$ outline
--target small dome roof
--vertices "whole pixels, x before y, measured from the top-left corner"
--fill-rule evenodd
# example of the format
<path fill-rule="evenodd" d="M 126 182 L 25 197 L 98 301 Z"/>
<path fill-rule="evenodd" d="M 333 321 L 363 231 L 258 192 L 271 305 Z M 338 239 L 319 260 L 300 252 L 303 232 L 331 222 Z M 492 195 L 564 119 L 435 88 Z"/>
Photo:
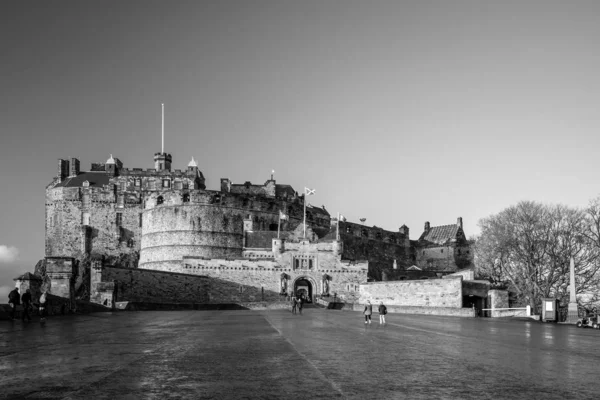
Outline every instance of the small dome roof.
<path fill-rule="evenodd" d="M 198 165 L 196 161 L 195 161 L 193 157 L 192 158 L 190 162 L 189 161 L 188 167 L 198 167 Z"/>
<path fill-rule="evenodd" d="M 111 154 L 109 159 L 106 162 L 106 164 L 115 164 L 115 161 L 112 154 Z"/>

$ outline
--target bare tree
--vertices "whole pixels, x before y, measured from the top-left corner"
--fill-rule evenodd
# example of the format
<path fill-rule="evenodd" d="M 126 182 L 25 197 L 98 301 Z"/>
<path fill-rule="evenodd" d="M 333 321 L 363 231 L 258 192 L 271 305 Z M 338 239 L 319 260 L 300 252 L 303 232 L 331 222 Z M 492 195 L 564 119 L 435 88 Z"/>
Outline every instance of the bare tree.
<path fill-rule="evenodd" d="M 564 303 L 568 302 L 569 268 L 570 258 L 574 257 L 576 268 L 577 293 L 589 293 L 597 290 L 600 276 L 599 268 L 600 240 L 600 201 L 594 202 L 594 207 L 584 210 L 576 209 L 561 205 L 549 206 L 534 202 L 525 201 L 479 221 L 481 232 L 476 245 L 476 256 L 479 273 L 488 278 L 493 284 L 507 282 L 522 301 L 528 304 L 537 312 L 543 297 L 557 297 Z"/>

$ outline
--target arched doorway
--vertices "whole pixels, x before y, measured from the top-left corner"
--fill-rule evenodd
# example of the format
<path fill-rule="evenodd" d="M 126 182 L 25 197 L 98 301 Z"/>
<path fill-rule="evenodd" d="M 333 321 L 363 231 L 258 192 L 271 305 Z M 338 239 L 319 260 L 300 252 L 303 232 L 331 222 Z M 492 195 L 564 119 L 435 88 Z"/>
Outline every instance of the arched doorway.
<path fill-rule="evenodd" d="M 296 297 L 303 297 L 306 302 L 311 303 L 314 301 L 314 295 L 316 290 L 316 286 L 315 282 L 311 279 L 306 277 L 299 277 L 294 281 L 293 292 Z"/>

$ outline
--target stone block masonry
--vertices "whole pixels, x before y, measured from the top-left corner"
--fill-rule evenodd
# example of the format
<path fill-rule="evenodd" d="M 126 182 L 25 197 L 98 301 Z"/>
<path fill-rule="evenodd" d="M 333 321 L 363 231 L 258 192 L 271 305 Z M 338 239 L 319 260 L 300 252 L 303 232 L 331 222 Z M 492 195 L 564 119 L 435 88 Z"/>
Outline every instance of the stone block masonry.
<path fill-rule="evenodd" d="M 360 284 L 360 303 L 363 304 L 369 299 L 374 305 L 382 302 L 387 305 L 394 306 L 440 307 L 458 308 L 462 308 L 462 279 L 432 279 L 428 280 L 400 281 L 379 282 Z"/>

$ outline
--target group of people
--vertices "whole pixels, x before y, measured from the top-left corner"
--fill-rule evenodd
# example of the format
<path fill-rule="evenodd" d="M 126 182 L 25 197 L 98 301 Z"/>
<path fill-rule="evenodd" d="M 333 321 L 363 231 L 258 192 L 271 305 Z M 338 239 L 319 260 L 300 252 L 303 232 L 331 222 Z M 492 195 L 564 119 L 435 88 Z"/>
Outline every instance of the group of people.
<path fill-rule="evenodd" d="M 16 321 L 17 312 L 21 312 L 21 317 L 22 321 L 31 321 L 31 317 L 30 313 L 32 313 L 34 309 L 34 305 L 32 295 L 30 289 L 26 289 L 25 293 L 21 295 L 19 293 L 19 289 L 15 288 L 8 294 L 9 303 L 11 310 L 11 319 Z M 39 313 L 41 317 L 41 322 L 45 322 L 46 306 L 46 301 L 47 299 L 46 292 L 43 292 L 39 299 Z"/>
<path fill-rule="evenodd" d="M 298 310 L 298 314 L 302 314 L 303 300 L 304 299 L 300 296 L 296 297 L 292 296 L 291 300 L 292 310 L 292 314 L 296 314 Z"/>
<path fill-rule="evenodd" d="M 365 324 L 371 324 L 371 317 L 373 312 L 371 303 L 368 299 L 366 304 L 363 313 L 365 317 Z M 384 324 L 386 323 L 385 318 L 386 313 L 387 315 L 387 307 L 382 303 L 384 302 L 380 302 L 380 306 L 379 304 L 378 309 L 379 314 L 380 324 Z"/>

